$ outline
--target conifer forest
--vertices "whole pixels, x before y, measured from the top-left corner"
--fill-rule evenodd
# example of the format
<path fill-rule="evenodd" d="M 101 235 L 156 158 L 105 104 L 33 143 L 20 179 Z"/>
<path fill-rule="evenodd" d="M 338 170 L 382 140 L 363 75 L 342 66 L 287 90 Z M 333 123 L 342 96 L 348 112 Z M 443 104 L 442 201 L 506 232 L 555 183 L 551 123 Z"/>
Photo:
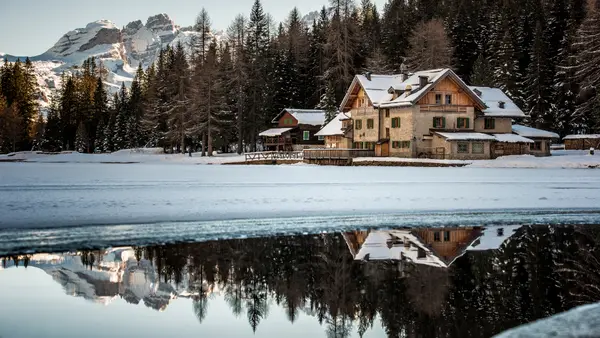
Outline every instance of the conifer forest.
<path fill-rule="evenodd" d="M 450 67 L 469 85 L 500 87 L 529 117 L 524 123 L 564 135 L 576 133 L 600 133 L 600 0 L 390 0 L 381 9 L 368 0 L 331 0 L 308 20 L 295 8 L 291 8 L 287 18 L 273 18 L 263 8 L 260 0 L 256 0 L 248 13 L 238 15 L 229 26 L 223 38 L 215 39 L 209 13 L 200 9 L 193 29 L 198 33 L 189 46 L 179 44 L 162 50 L 156 62 L 145 69 L 140 67 L 130 88 L 123 85 L 116 94 L 103 83 L 104 70 L 102 63 L 90 58 L 74 71 L 64 74 L 62 83 L 48 109 L 41 110 L 36 103 L 37 86 L 30 59 L 0 64 L 0 152 L 35 150 L 53 151 L 74 150 L 81 152 L 98 153 L 141 147 L 161 147 L 170 152 L 197 151 L 211 156 L 215 151 L 238 153 L 257 150 L 258 134 L 271 125 L 271 119 L 284 107 L 324 109 L 333 117 L 355 74 L 369 72 L 380 74 L 398 73 L 402 64 L 413 70 Z"/>

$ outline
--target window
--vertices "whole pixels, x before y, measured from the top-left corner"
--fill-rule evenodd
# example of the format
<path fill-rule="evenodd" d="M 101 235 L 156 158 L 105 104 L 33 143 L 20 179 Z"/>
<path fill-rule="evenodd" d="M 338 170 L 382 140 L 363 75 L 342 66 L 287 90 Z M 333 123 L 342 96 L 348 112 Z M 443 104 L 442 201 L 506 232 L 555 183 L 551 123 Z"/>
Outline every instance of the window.
<path fill-rule="evenodd" d="M 442 104 L 442 94 L 435 94 L 435 104 L 440 105 Z"/>
<path fill-rule="evenodd" d="M 353 147 L 355 149 L 359 149 L 359 144 L 361 143 L 357 142 L 354 142 Z"/>
<path fill-rule="evenodd" d="M 434 233 L 434 241 L 436 242 L 440 242 L 441 240 L 441 236 L 439 231 L 435 232 Z"/>
<path fill-rule="evenodd" d="M 457 118 L 457 128 L 462 129 L 466 129 L 470 128 L 470 119 L 468 118 Z"/>
<path fill-rule="evenodd" d="M 390 117 L 390 113 L 389 109 L 385 109 L 385 117 L 388 118 Z"/>
<path fill-rule="evenodd" d="M 410 141 L 404 141 L 400 142 L 400 148 L 406 149 L 410 148 Z"/>
<path fill-rule="evenodd" d="M 375 142 L 367 142 L 367 147 L 364 147 L 370 150 L 374 150 L 375 148 Z"/>
<path fill-rule="evenodd" d="M 361 130 L 362 128 L 362 120 L 356 120 L 355 123 L 355 129 L 357 130 Z"/>
<path fill-rule="evenodd" d="M 386 128 L 385 131 L 386 136 L 385 136 L 388 140 L 390 137 L 390 128 Z"/>
<path fill-rule="evenodd" d="M 473 143 L 472 146 L 472 153 L 475 154 L 483 154 L 484 152 L 484 144 L 482 143 Z"/>
<path fill-rule="evenodd" d="M 458 142 L 458 153 L 469 153 L 469 143 L 465 142 Z"/>
<path fill-rule="evenodd" d="M 303 140 L 306 141 L 310 140 L 310 131 L 303 131 Z"/>
<path fill-rule="evenodd" d="M 530 150 L 537 151 L 541 151 L 542 149 L 542 142 L 540 141 L 536 141 L 536 142 L 530 145 Z"/>
<path fill-rule="evenodd" d="M 444 234 L 444 241 L 446 242 L 450 241 L 450 231 L 445 231 Z"/>
<path fill-rule="evenodd" d="M 452 96 L 451 94 L 447 94 L 446 96 L 445 94 L 445 104 L 447 105 L 451 105 L 452 103 Z"/>
<path fill-rule="evenodd" d="M 374 120 L 372 119 L 367 119 L 367 129 L 373 129 L 374 127 Z"/>
<path fill-rule="evenodd" d="M 497 236 L 504 236 L 504 228 L 498 228 L 497 231 Z"/>
<path fill-rule="evenodd" d="M 434 117 L 433 120 L 433 128 L 445 128 L 445 118 L 443 117 Z"/>
<path fill-rule="evenodd" d="M 490 118 L 486 118 L 484 121 L 484 129 L 495 129 L 495 119 Z"/>
<path fill-rule="evenodd" d="M 318 140 L 321 141 L 325 140 L 324 139 L 324 136 L 320 136 L 322 135 L 318 136 Z"/>
<path fill-rule="evenodd" d="M 398 117 L 394 118 L 392 118 L 392 128 L 400 128 L 401 126 L 401 119 Z"/>
<path fill-rule="evenodd" d="M 419 247 L 418 249 L 417 258 L 418 259 L 422 259 L 426 258 L 426 254 L 425 250 Z"/>

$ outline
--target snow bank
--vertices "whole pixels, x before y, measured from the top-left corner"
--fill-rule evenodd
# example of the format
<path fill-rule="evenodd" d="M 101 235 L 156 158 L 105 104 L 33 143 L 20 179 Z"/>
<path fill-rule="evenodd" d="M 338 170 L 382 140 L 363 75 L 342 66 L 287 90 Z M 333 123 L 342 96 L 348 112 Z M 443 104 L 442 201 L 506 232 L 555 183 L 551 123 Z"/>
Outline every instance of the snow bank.
<path fill-rule="evenodd" d="M 495 338 L 514 338 L 537 337 L 570 337 L 574 338 L 597 337 L 600 331 L 600 303 L 579 307 L 564 313 L 510 330 L 504 333 L 495 336 Z"/>
<path fill-rule="evenodd" d="M 127 163 L 131 164 L 136 163 L 151 163 L 158 164 L 162 163 L 185 164 L 219 164 L 241 162 L 245 161 L 244 155 L 232 154 L 216 154 L 212 157 L 202 157 L 200 153 L 193 153 L 191 158 L 188 154 L 164 154 L 162 148 L 141 148 L 137 149 L 127 149 L 108 154 L 84 154 L 76 152 L 63 152 L 54 154 L 39 152 L 24 152 L 12 153 L 5 155 L 0 155 L 0 162 L 24 162 L 47 163 L 91 163 L 122 164 Z"/>
<path fill-rule="evenodd" d="M 356 162 L 369 162 L 373 161 L 382 162 L 419 163 L 425 163 L 463 165 L 474 168 L 564 168 L 577 169 L 600 168 L 600 155 L 591 155 L 586 151 L 557 150 L 552 152 L 553 156 L 547 157 L 536 157 L 532 155 L 515 155 L 500 157 L 493 160 L 479 160 L 475 161 L 455 160 L 421 159 L 388 157 L 386 158 L 359 158 L 353 160 Z"/>

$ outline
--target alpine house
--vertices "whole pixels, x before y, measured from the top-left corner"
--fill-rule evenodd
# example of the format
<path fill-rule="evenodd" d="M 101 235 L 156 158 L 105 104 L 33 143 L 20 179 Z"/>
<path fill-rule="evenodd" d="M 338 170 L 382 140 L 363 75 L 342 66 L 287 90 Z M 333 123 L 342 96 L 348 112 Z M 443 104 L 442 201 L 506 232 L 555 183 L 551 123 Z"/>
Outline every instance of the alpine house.
<path fill-rule="evenodd" d="M 411 157 L 449 159 L 489 159 L 504 155 L 529 154 L 531 147 L 536 145 L 533 140 L 513 133 L 512 122 L 526 117 L 523 111 L 505 94 L 499 89 L 495 88 L 467 86 L 451 69 L 436 69 L 392 75 L 378 75 L 372 74 L 356 75 L 346 93 L 339 110 L 352 117 L 352 129 L 353 148 L 375 150 L 376 156 Z"/>

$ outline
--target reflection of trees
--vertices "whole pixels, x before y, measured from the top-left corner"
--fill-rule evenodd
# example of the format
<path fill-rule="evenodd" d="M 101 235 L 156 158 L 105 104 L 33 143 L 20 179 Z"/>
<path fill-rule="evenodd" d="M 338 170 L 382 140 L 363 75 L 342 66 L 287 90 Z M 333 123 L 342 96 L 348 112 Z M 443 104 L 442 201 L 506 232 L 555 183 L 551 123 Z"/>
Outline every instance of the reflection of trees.
<path fill-rule="evenodd" d="M 261 322 L 269 315 L 269 304 L 278 304 L 293 324 L 302 312 L 314 316 L 325 328 L 325 335 L 329 337 L 347 337 L 351 331 L 357 331 L 361 337 L 379 317 L 388 337 L 488 337 L 514 326 L 569 309 L 576 305 L 600 300 L 600 249 L 597 244 L 600 239 L 600 232 L 590 227 L 523 227 L 498 250 L 466 254 L 454 262 L 449 269 L 382 261 L 362 262 L 354 261 L 342 236 L 334 234 L 220 241 L 134 249 L 136 258 L 151 260 L 160 279 L 169 282 L 179 293 L 188 292 L 193 302 L 193 310 L 200 323 L 206 318 L 211 293 L 218 288 L 235 316 L 245 315 L 252 330 L 256 331 Z M 89 251 L 80 253 L 83 264 L 90 266 L 102 256 L 97 252 Z M 1 260 L 3 265 L 25 263 L 24 255 Z M 155 296 L 153 308 L 163 308 L 168 300 Z M 172 290 L 165 290 L 162 294 L 169 295 Z"/>

